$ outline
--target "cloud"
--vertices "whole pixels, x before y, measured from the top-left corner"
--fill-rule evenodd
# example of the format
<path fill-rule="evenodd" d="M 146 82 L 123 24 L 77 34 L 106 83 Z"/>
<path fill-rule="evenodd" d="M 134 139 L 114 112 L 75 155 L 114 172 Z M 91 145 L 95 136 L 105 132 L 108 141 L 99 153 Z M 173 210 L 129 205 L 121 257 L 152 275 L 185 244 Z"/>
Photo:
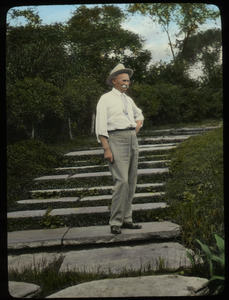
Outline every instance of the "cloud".
<path fill-rule="evenodd" d="M 161 27 L 156 23 L 152 21 L 150 17 L 146 16 L 138 15 L 134 16 L 127 19 L 122 25 L 123 29 L 131 31 L 139 35 L 144 39 L 145 43 L 144 48 L 150 51 L 152 55 L 151 64 L 161 60 L 164 61 L 170 61 L 172 57 L 168 44 L 166 33 L 162 31 Z"/>

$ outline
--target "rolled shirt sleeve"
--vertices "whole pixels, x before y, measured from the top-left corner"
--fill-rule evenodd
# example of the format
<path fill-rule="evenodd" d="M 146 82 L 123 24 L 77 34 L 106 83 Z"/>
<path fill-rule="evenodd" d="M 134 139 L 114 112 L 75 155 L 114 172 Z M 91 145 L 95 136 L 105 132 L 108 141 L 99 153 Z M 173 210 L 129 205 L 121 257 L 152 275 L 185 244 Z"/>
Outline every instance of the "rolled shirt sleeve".
<path fill-rule="evenodd" d="M 99 101 L 97 105 L 96 114 L 96 133 L 98 142 L 100 142 L 99 138 L 99 134 L 100 135 L 104 136 L 108 138 L 109 136 L 107 126 L 107 104 L 103 96 L 102 96 Z"/>

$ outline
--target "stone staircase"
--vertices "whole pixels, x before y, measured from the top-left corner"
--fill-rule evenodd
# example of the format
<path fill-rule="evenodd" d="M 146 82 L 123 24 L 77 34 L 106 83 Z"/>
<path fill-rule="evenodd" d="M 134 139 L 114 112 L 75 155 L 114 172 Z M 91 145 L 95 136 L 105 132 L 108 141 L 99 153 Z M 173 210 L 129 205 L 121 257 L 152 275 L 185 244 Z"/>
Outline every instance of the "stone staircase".
<path fill-rule="evenodd" d="M 56 259 L 63 258 L 59 272 L 80 271 L 93 273 L 102 272 L 108 274 L 123 274 L 128 270 L 132 271 L 163 268 L 175 270 L 190 267 L 191 263 L 187 256 L 187 249 L 179 243 L 180 231 L 179 225 L 175 224 L 169 220 L 169 208 L 164 199 L 165 184 L 169 174 L 169 167 L 171 151 L 181 142 L 197 134 L 201 134 L 216 127 L 203 127 L 199 128 L 189 128 L 173 129 L 143 132 L 139 137 L 140 151 L 138 177 L 138 183 L 133 203 L 133 220 L 143 225 L 141 230 L 122 229 L 122 235 L 112 235 L 108 224 L 112 192 L 112 180 L 108 167 L 102 157 L 103 152 L 101 148 L 78 150 L 65 154 L 64 166 L 57 166 L 50 175 L 35 178 L 35 189 L 30 192 L 32 198 L 18 201 L 15 205 L 15 211 L 8 212 L 8 222 L 21 224 L 21 230 L 8 232 L 8 265 L 9 271 L 16 270 L 20 272 L 26 268 L 42 268 Z M 194 292 L 186 289 L 182 295 L 196 295 L 206 281 L 199 279 L 200 286 L 195 285 Z M 81 297 L 87 297 L 88 285 L 80 293 L 81 285 L 77 285 L 73 292 Z M 128 291 L 125 295 L 125 289 L 120 287 L 118 297 L 126 296 L 135 297 L 139 292 Z M 142 287 L 148 291 L 148 296 L 155 296 L 152 289 L 153 279 L 159 276 L 152 276 L 151 282 Z M 67 290 L 53 295 L 53 297 L 70 297 L 71 292 Z M 103 281 L 104 297 L 109 297 L 108 284 L 106 289 Z M 167 278 L 172 286 L 178 277 L 172 277 Z M 169 295 L 178 295 L 176 287 Z M 95 292 L 93 297 L 101 297 Z M 108 279 L 107 283 L 111 284 L 112 279 Z M 117 283 L 114 278 L 114 283 L 116 287 Z"/>

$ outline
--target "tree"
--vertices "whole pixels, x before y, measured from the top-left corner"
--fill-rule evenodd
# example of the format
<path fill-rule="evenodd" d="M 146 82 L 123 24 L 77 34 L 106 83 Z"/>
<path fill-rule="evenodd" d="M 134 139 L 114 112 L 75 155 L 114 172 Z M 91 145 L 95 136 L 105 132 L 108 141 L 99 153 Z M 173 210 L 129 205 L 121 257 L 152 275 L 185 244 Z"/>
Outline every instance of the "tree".
<path fill-rule="evenodd" d="M 134 13 L 139 12 L 145 15 L 149 15 L 153 22 L 160 24 L 164 32 L 166 32 L 168 39 L 168 43 L 172 53 L 173 61 L 175 61 L 176 56 L 175 52 L 175 48 L 179 46 L 182 52 L 184 52 L 188 41 L 191 36 L 196 33 L 200 26 L 208 20 L 216 20 L 219 16 L 219 12 L 214 9 L 206 4 L 200 3 L 140 3 L 137 3 L 129 5 L 129 12 Z M 170 34 L 170 26 L 173 21 L 178 25 L 179 31 L 176 36 L 182 38 L 173 43 Z"/>
<path fill-rule="evenodd" d="M 27 11 L 20 11 L 14 10 L 12 14 L 16 17 L 23 15 L 27 18 L 29 18 L 29 22 L 24 26 L 18 26 L 14 27 L 8 26 L 7 33 L 7 47 L 6 56 L 7 78 L 7 82 L 13 82 L 17 80 L 22 80 L 26 77 L 32 78 L 39 77 L 46 81 L 54 84 L 60 87 L 64 85 L 65 81 L 69 78 L 71 71 L 71 64 L 69 63 L 67 50 L 65 47 L 64 27 L 60 24 L 58 24 L 43 26 L 38 16 L 33 14 L 30 9 Z"/>
<path fill-rule="evenodd" d="M 88 133 L 93 126 L 93 115 L 96 109 L 96 105 L 99 98 L 104 91 L 102 88 L 92 76 L 82 75 L 76 78 L 71 80 L 67 83 L 63 92 L 63 101 L 65 109 L 65 113 L 69 120 L 69 124 L 70 126 L 73 120 L 73 125 L 75 133 L 79 132 L 79 131 Z"/>
<path fill-rule="evenodd" d="M 123 12 L 119 8 L 112 5 L 105 5 L 102 7 L 95 7 L 90 9 L 85 6 L 80 6 L 75 12 L 73 16 L 67 23 L 66 34 L 70 42 L 70 51 L 76 57 L 77 52 L 77 66 L 78 74 L 82 73 L 92 76 L 99 82 L 103 82 L 105 88 L 105 81 L 104 74 L 108 75 L 110 71 L 118 62 L 123 62 L 128 61 L 128 57 L 132 57 L 132 61 L 136 61 L 140 56 L 142 61 L 145 54 L 144 60 L 148 63 L 150 59 L 150 55 L 148 51 L 143 52 L 143 40 L 135 33 L 125 30 L 120 26 L 125 16 Z"/>
<path fill-rule="evenodd" d="M 63 119 L 63 106 L 59 89 L 52 84 L 45 82 L 40 78 L 30 79 L 32 78 L 26 78 L 23 80 L 17 80 L 13 85 L 8 85 L 7 92 L 7 122 L 8 136 L 9 140 L 15 141 L 15 139 L 22 138 L 28 136 L 34 138 L 36 126 L 46 119 L 52 120 L 54 118 Z"/>

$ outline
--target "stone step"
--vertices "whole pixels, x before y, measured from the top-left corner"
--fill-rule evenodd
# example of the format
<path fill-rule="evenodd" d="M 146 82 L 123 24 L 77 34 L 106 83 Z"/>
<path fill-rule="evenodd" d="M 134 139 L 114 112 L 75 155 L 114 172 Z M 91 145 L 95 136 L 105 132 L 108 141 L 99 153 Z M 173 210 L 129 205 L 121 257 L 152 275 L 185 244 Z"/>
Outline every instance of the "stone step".
<path fill-rule="evenodd" d="M 110 200 L 112 199 L 112 195 L 97 195 L 95 196 L 90 196 L 84 197 L 80 199 L 80 202 L 89 201 L 95 201 L 106 200 Z M 154 193 L 135 193 L 134 198 L 134 199 L 145 198 L 159 197 L 164 195 L 166 193 L 164 192 L 156 192 Z"/>
<path fill-rule="evenodd" d="M 126 229 L 122 229 L 122 234 L 116 235 L 111 234 L 109 225 L 68 228 L 68 227 L 52 229 L 46 229 L 32 230 L 9 232 L 8 235 L 8 249 L 19 249 L 34 248 L 67 245 L 89 245 L 94 244 L 94 246 L 101 244 L 113 244 L 118 242 L 141 241 L 139 240 L 163 241 L 177 238 L 180 234 L 180 226 L 169 221 L 160 222 L 138 223 L 142 225 L 142 228 L 137 230 Z"/>
<path fill-rule="evenodd" d="M 157 142 L 164 141 L 162 142 L 169 141 L 182 141 L 187 139 L 193 136 L 194 136 L 194 134 L 190 134 L 188 135 L 172 135 L 168 136 L 170 135 L 164 136 L 154 136 L 148 137 L 150 136 L 144 137 L 137 138 L 139 142 L 156 141 L 154 142 L 159 141 Z"/>
<path fill-rule="evenodd" d="M 94 172 L 82 173 L 71 175 L 73 174 L 54 175 L 49 175 L 36 178 L 35 179 L 36 181 L 49 180 L 56 180 L 80 178 L 99 177 L 107 176 L 111 176 L 110 170 L 105 172 Z M 148 169 L 138 169 L 138 175 L 146 175 L 157 174 L 168 173 L 170 169 L 166 168 L 150 168 Z"/>
<path fill-rule="evenodd" d="M 110 200 L 112 199 L 112 195 L 98 195 L 94 196 L 89 196 L 80 198 L 78 197 L 66 197 L 58 198 L 38 199 L 30 199 L 15 201 L 19 204 L 26 204 L 51 203 L 60 203 L 73 202 L 94 201 Z M 134 198 L 134 199 L 139 198 L 145 198 L 145 197 L 149 198 L 162 196 L 166 193 L 164 192 L 155 192 L 153 193 L 135 193 Z"/>
<path fill-rule="evenodd" d="M 161 134 L 165 133 L 175 135 L 179 134 L 179 135 L 184 133 L 187 134 L 191 135 L 195 134 L 199 134 L 212 130 L 216 129 L 222 126 L 223 125 L 220 125 L 216 126 L 212 126 L 194 127 L 176 128 L 165 129 L 153 130 L 144 130 L 144 134 L 151 135 L 154 133 Z"/>
<path fill-rule="evenodd" d="M 97 206 L 95 207 L 83 207 L 67 208 L 63 208 L 53 209 L 49 212 L 49 216 L 58 216 L 73 215 L 92 214 L 109 213 L 108 206 Z M 39 217 L 43 217 L 47 214 L 47 210 L 25 210 L 23 211 L 8 212 L 7 214 L 7 218 L 24 218 Z M 133 207 L 133 211 L 139 211 L 150 210 L 159 208 L 163 208 L 167 207 L 166 203 L 162 202 L 158 202 L 160 203 L 153 203 L 133 204 L 132 207 Z"/>
<path fill-rule="evenodd" d="M 9 281 L 9 293 L 12 297 L 17 298 L 32 298 L 38 294 L 41 290 L 40 286 L 30 283 L 21 282 Z"/>
<path fill-rule="evenodd" d="M 186 253 L 187 249 L 178 243 L 172 242 L 151 243 L 147 241 L 147 244 L 141 245 L 112 247 L 106 248 L 87 249 L 87 250 L 70 251 L 66 253 L 62 264 L 60 268 L 59 272 L 63 272 L 76 271 L 88 273 L 95 273 L 100 272 L 108 274 L 120 274 L 127 270 L 131 271 L 146 270 L 148 269 L 155 270 L 159 269 L 159 265 L 163 264 L 166 269 L 176 270 L 182 267 L 186 268 L 191 267 L 191 263 Z"/>
<path fill-rule="evenodd" d="M 156 243 L 147 241 L 147 243 L 129 246 L 127 245 L 118 245 L 113 244 L 112 247 L 101 247 L 86 249 L 85 250 L 75 249 L 71 251 L 67 251 L 66 247 L 62 252 L 60 248 L 58 253 L 54 252 L 44 253 L 24 254 L 15 256 L 13 255 L 9 255 L 8 260 L 8 268 L 11 270 L 18 269 L 19 271 L 29 267 L 35 268 L 38 270 L 47 266 L 47 262 L 53 261 L 61 255 L 63 260 L 59 272 L 62 273 L 69 272 L 74 272 L 110 274 L 122 274 L 123 272 L 156 270 L 164 268 L 165 269 L 176 270 L 182 268 L 188 268 L 192 266 L 191 262 L 187 255 L 187 252 L 194 253 L 177 242 L 164 242 Z"/>
<path fill-rule="evenodd" d="M 113 186 L 99 186 L 97 187 L 91 187 L 87 188 L 85 187 L 73 188 L 69 188 L 51 189 L 45 189 L 33 190 L 29 192 L 33 194 L 39 193 L 37 194 L 44 193 L 57 193 L 66 192 L 91 191 L 109 190 L 113 190 Z M 165 185 L 164 181 L 163 183 L 153 183 L 137 184 L 137 188 L 151 188 L 164 187 Z"/>
<path fill-rule="evenodd" d="M 90 169 L 96 168 L 107 167 L 108 169 L 108 164 L 101 165 L 101 164 L 99 165 L 95 165 L 81 166 L 77 166 L 65 167 L 55 168 L 56 171 L 66 171 L 64 170 L 69 171 L 75 170 Z M 138 165 L 145 164 L 152 164 L 167 163 L 171 161 L 172 160 L 152 160 L 150 161 L 142 161 L 138 163 Z"/>
<path fill-rule="evenodd" d="M 147 144 L 139 145 L 139 150 L 142 151 L 144 151 L 140 149 L 145 148 L 151 148 L 149 149 L 154 148 L 152 149 L 157 148 L 166 148 L 172 146 L 176 147 L 178 144 L 179 143 L 165 143 L 161 144 Z"/>
<path fill-rule="evenodd" d="M 24 210 L 26 211 L 21 211 L 9 212 L 7 213 L 7 217 L 8 219 L 13 218 L 11 219 L 16 218 L 27 218 L 40 217 L 44 217 L 47 211 L 48 210 Z"/>
<path fill-rule="evenodd" d="M 47 203 L 59 203 L 74 202 L 72 203 L 77 202 L 79 201 L 79 197 L 64 197 L 60 198 L 56 198 L 40 199 L 30 199 L 15 201 L 19 204 L 30 204 Z"/>
<path fill-rule="evenodd" d="M 165 146 L 162 144 L 151 144 L 149 145 L 140 145 L 139 148 L 139 152 L 150 151 L 168 150 L 175 148 L 178 145 L 176 144 L 166 144 L 166 146 Z M 104 149 L 93 149 L 89 150 L 85 150 L 73 151 L 66 154 L 64 155 L 69 157 L 74 156 L 80 156 L 85 155 L 83 156 L 94 155 L 102 155 L 104 151 L 102 150 Z"/>
<path fill-rule="evenodd" d="M 51 216 L 55 216 L 74 215 L 89 214 L 93 214 L 108 213 L 108 207 L 106 206 L 97 206 L 95 207 L 84 207 L 70 208 L 54 209 L 48 214 Z M 132 207 L 133 211 L 140 211 L 151 210 L 159 208 L 163 208 L 167 207 L 166 203 L 162 202 L 157 202 L 159 203 L 149 203 L 137 204 L 133 204 Z"/>
<path fill-rule="evenodd" d="M 76 294 L 78 298 L 130 298 L 128 299 L 147 297 L 172 297 L 203 296 L 209 293 L 207 286 L 206 287 L 208 280 L 204 278 L 183 276 L 179 275 L 160 275 L 154 276 L 145 276 L 109 279 L 98 280 L 79 284 L 74 286 L 68 287 L 47 297 L 48 298 L 76 298 Z"/>

